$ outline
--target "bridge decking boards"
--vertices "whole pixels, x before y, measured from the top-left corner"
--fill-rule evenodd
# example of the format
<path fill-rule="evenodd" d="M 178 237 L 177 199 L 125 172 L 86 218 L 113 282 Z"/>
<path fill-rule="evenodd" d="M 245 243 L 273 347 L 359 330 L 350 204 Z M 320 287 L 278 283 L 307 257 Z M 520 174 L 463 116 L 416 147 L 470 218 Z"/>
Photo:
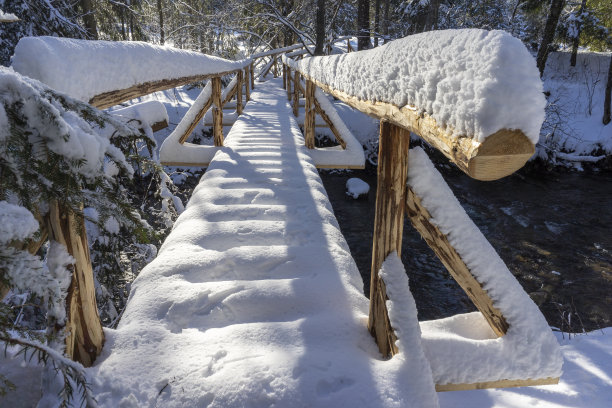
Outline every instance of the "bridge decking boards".
<path fill-rule="evenodd" d="M 386 362 L 367 330 L 368 301 L 363 294 L 362 280 L 337 223 L 325 191 L 278 79 L 258 85 L 245 109 L 225 139 L 225 146 L 218 151 L 157 257 L 135 280 L 127 307 L 117 331 L 107 331 L 107 344 L 96 365 L 94 390 L 101 406 L 118 406 L 124 397 L 138 406 L 271 406 L 324 406 L 378 407 L 393 406 L 438 406 L 430 368 L 413 362 L 425 360 L 419 343 L 406 346 L 413 353 L 403 353 Z"/>

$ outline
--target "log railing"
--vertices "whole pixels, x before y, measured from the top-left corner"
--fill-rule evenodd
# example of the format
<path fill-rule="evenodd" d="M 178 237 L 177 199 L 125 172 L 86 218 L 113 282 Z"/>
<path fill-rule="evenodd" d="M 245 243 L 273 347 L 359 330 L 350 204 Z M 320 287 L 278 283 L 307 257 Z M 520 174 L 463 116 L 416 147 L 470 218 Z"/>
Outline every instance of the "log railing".
<path fill-rule="evenodd" d="M 480 180 L 493 180 L 512 173 L 522 166 L 534 152 L 534 144 L 519 130 L 502 130 L 490 136 L 480 143 L 469 137 L 451 137 L 451 129 L 441 126 L 430 115 L 419 113 L 415 107 L 399 107 L 389 103 L 364 100 L 334 88 L 301 70 L 299 65 L 284 56 L 283 61 L 288 78 L 294 77 L 292 81 L 286 81 L 287 86 L 293 86 L 293 92 L 288 87 L 287 94 L 293 96 L 294 112 L 299 101 L 300 77 L 306 80 L 306 106 L 308 112 L 310 88 L 316 86 L 358 110 L 380 120 L 378 168 L 378 181 L 374 227 L 370 291 L 370 311 L 368 328 L 375 339 L 383 356 L 389 357 L 397 353 L 394 330 L 390 325 L 386 303 L 387 297 L 384 283 L 378 274 L 383 262 L 389 254 L 396 250 L 399 255 L 401 248 L 404 213 L 407 213 L 409 219 L 484 316 L 496 335 L 503 336 L 508 330 L 508 323 L 478 280 L 474 276 L 443 233 L 430 222 L 431 217 L 416 195 L 407 188 L 408 148 L 411 132 L 416 133 L 431 145 L 435 147 L 467 174 Z M 305 120 L 305 134 L 308 142 L 307 124 L 311 121 Z"/>

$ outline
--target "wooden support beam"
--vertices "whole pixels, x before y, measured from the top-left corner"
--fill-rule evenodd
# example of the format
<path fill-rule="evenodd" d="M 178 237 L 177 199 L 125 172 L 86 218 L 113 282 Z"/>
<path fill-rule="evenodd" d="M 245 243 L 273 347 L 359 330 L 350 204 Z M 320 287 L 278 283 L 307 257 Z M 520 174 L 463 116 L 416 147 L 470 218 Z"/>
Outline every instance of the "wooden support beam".
<path fill-rule="evenodd" d="M 93 274 L 84 222 L 82 216 L 74 214 L 71 210 L 55 201 L 51 201 L 49 205 L 49 212 L 45 218 L 49 239 L 55 241 L 65 246 L 69 254 L 75 259 L 75 264 L 68 266 L 72 271 L 72 279 L 66 300 L 67 317 L 65 326 L 66 340 L 66 352 L 67 356 L 87 367 L 91 366 L 101 351 L 104 343 L 104 336 L 97 308 L 96 301 Z"/>
<path fill-rule="evenodd" d="M 212 94 L 211 96 L 198 113 L 194 117 L 192 121 L 186 129 L 184 133 L 179 137 L 179 143 L 182 144 L 186 141 L 193 131 L 197 125 L 203 118 L 206 113 L 210 108 L 212 103 Z"/>
<path fill-rule="evenodd" d="M 254 71 L 254 63 L 251 63 L 249 71 L 250 75 L 251 88 L 253 89 L 255 88 Z"/>
<path fill-rule="evenodd" d="M 202 75 L 198 75 L 173 79 L 166 79 L 158 81 L 154 81 L 137 84 L 128 88 L 106 92 L 92 97 L 89 101 L 90 104 L 99 109 L 104 109 L 132 99 L 146 95 L 155 92 L 205 80 L 217 76 L 225 76 L 236 71 L 228 71 L 220 73 Z"/>
<path fill-rule="evenodd" d="M 283 64 L 282 66 L 283 72 L 283 89 L 287 90 L 287 69 L 286 65 Z"/>
<path fill-rule="evenodd" d="M 223 113 L 221 97 L 221 77 L 215 77 L 211 79 L 212 83 L 212 93 L 213 117 L 213 130 L 214 146 L 223 146 Z"/>
<path fill-rule="evenodd" d="M 242 100 L 243 78 L 243 74 L 242 70 L 239 70 L 237 74 L 236 97 L 236 111 L 238 115 L 241 115 L 243 110 L 242 104 Z"/>
<path fill-rule="evenodd" d="M 482 286 L 472 274 L 462 258 L 453 247 L 446 236 L 432 221 L 431 215 L 413 190 L 408 188 L 406 204 L 406 213 L 412 224 L 443 264 L 454 279 L 458 283 L 481 313 L 497 336 L 501 337 L 506 334 L 509 326 L 503 315 L 494 305 L 492 300 Z"/>
<path fill-rule="evenodd" d="M 299 87 L 298 85 L 300 81 L 300 73 L 297 71 L 294 72 L 293 89 L 293 112 L 294 116 L 298 117 L 299 101 Z"/>
<path fill-rule="evenodd" d="M 375 339 L 381 353 L 385 357 L 390 357 L 398 352 L 395 344 L 396 337 L 390 324 L 386 303 L 387 297 L 384 282 L 379 277 L 379 271 L 386 257 L 395 250 L 400 257 L 403 231 L 404 211 L 406 199 L 406 186 L 408 166 L 409 132 L 387 121 L 380 121 L 379 151 L 377 177 L 377 190 L 375 212 L 370 289 L 370 308 L 368 328 Z"/>
<path fill-rule="evenodd" d="M 482 389 L 495 388 L 505 388 L 529 386 L 548 385 L 553 385 L 558 384 L 560 378 L 546 377 L 548 378 L 519 380 L 503 380 L 475 383 L 453 384 L 436 384 L 435 387 L 437 392 L 458 391 Z"/>
<path fill-rule="evenodd" d="M 317 112 L 326 123 L 334 135 L 334 136 L 342 148 L 346 150 L 346 141 L 342 137 L 337 129 L 327 114 L 322 108 L 316 98 L 314 100 L 316 114 Z"/>
<path fill-rule="evenodd" d="M 306 101 L 305 106 L 305 110 L 304 133 L 305 144 L 308 149 L 314 149 L 315 145 L 315 84 L 311 81 L 306 81 L 306 88 L 305 99 Z"/>
<path fill-rule="evenodd" d="M 480 180 L 495 180 L 511 174 L 522 167 L 535 152 L 535 147 L 521 130 L 503 129 L 487 137 L 484 142 L 480 143 L 465 135 L 453 136 L 453 130 L 450 126 L 443 127 L 438 124 L 435 119 L 427 114 L 418 112 L 416 108 L 408 106 L 401 107 L 385 102 L 363 100 L 333 88 L 311 77 L 306 76 L 324 91 L 341 100 L 356 109 L 380 120 L 387 120 L 420 136 L 431 145 L 439 150 L 460 169 L 473 178 Z"/>
<path fill-rule="evenodd" d="M 287 87 L 286 89 L 287 93 L 287 97 L 290 102 L 291 99 L 292 85 L 291 71 L 290 67 L 286 66 L 286 83 Z"/>
<path fill-rule="evenodd" d="M 245 86 L 246 100 L 247 102 L 250 101 L 250 66 L 247 66 L 245 69 Z"/>

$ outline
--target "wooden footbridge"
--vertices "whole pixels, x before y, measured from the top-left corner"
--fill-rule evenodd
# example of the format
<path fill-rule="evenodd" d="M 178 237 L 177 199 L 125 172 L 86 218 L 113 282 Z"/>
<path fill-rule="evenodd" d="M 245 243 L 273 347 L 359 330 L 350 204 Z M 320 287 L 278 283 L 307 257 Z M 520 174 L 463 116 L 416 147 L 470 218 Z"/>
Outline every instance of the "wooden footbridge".
<path fill-rule="evenodd" d="M 561 367 L 559 350 L 542 316 L 489 245 L 469 219 L 422 150 L 409 154 L 410 131 L 419 135 L 472 178 L 494 180 L 517 171 L 534 152 L 534 146 L 520 129 L 503 129 L 479 142 L 469 135 L 458 135 L 418 108 L 362 99 L 336 88 L 297 60 L 307 53 L 300 45 L 252 56 L 237 71 L 146 83 L 91 98 L 92 105 L 105 108 L 144 94 L 209 78 L 199 97 L 160 149 L 161 163 L 174 166 L 202 166 L 208 168 L 158 255 L 135 281 L 128 305 L 118 329 L 110 332 L 102 356 L 93 364 L 105 338 L 96 316 L 82 316 L 68 353 L 92 368 L 100 404 L 110 406 L 117 402 L 117 395 L 132 397 L 142 405 L 185 406 L 285 405 L 297 400 L 304 406 L 378 406 L 437 406 L 435 391 L 444 391 L 557 383 Z M 381 121 L 370 292 L 369 302 L 363 295 L 359 274 L 337 224 L 316 168 L 360 168 L 364 166 L 363 150 L 335 110 L 330 95 Z M 397 307 L 411 297 L 408 287 L 387 289 L 394 282 L 385 282 L 379 273 L 384 261 L 400 254 L 405 215 L 409 219 L 480 311 L 431 322 L 416 322 L 416 314 Z M 202 121 L 212 127 L 214 146 L 196 145 L 189 142 L 192 131 Z M 316 128 L 327 127 L 338 145 L 316 148 Z M 180 389 L 201 389 L 199 400 L 190 399 Z M 80 275 L 77 287 L 91 287 L 91 276 Z M 232 81 L 223 90 L 221 77 L 231 75 Z M 174 387 L 170 393 L 161 393 L 169 384 Z M 112 379 L 120 371 L 122 382 Z M 93 314 L 95 307 L 83 308 Z"/>

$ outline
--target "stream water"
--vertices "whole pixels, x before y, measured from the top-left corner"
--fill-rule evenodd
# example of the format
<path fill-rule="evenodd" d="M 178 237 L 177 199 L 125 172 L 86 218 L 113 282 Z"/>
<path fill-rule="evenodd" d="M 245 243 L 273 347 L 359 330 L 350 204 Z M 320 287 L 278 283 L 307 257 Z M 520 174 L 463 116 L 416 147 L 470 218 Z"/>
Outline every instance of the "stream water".
<path fill-rule="evenodd" d="M 542 172 L 522 171 L 498 181 L 482 182 L 474 180 L 447 165 L 437 167 L 467 212 L 496 250 L 526 291 L 541 309 L 549 324 L 564 331 L 576 332 L 612 326 L 612 173 Z M 364 280 L 365 292 L 369 293 L 372 235 L 376 189 L 376 176 L 373 170 L 349 171 L 322 171 L 321 176 L 343 233 Z M 475 310 L 474 306 L 407 220 L 404 230 L 402 259 L 409 275 L 411 290 L 416 301 L 420 320 L 434 319 Z M 370 185 L 369 195 L 355 200 L 345 194 L 345 183 L 349 177 L 359 177 Z"/>

